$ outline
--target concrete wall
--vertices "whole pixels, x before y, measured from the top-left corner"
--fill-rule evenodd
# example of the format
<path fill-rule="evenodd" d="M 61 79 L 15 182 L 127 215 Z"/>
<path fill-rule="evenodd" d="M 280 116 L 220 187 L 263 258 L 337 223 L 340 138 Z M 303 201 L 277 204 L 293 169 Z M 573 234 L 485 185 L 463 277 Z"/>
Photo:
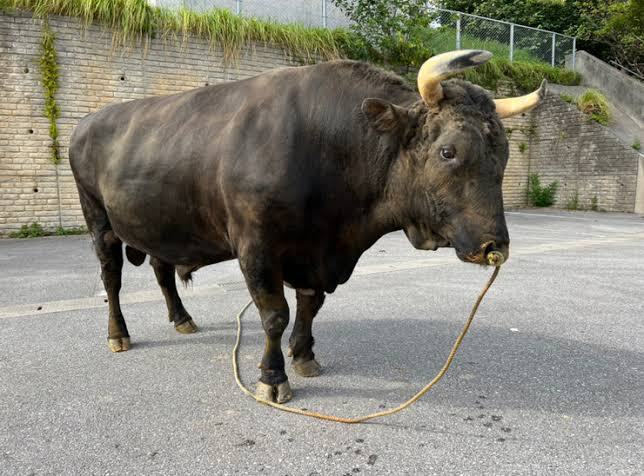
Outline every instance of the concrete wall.
<path fill-rule="evenodd" d="M 9 15 L 0 13 L 0 234 L 19 229 L 22 224 L 37 222 L 49 229 L 84 225 L 76 188 L 67 158 L 67 149 L 71 132 L 79 119 L 109 103 L 155 95 L 168 94 L 219 82 L 247 78 L 269 69 L 293 64 L 281 50 L 261 46 L 245 51 L 236 68 L 223 68 L 221 50 L 211 51 L 206 41 L 194 40 L 185 45 L 165 44 L 160 40 L 153 40 L 146 51 L 139 47 L 116 51 L 112 49 L 111 33 L 95 26 L 84 30 L 76 19 L 61 17 L 50 18 L 49 23 L 56 37 L 55 45 L 60 69 L 60 89 L 55 97 L 61 110 L 58 122 L 62 161 L 57 167 L 50 163 L 48 121 L 42 114 L 44 100 L 39 71 L 40 43 L 42 32 L 41 22 L 26 15 Z"/>
<path fill-rule="evenodd" d="M 617 106 L 642 128 L 644 128 L 644 83 L 635 79 L 604 62 L 584 51 L 577 51 L 575 59 L 575 70 L 582 74 L 584 84 L 601 90 L 613 104 Z M 566 65 L 570 67 L 572 58 L 567 56 Z"/>
<path fill-rule="evenodd" d="M 533 113 L 533 119 L 537 127 L 528 144 L 530 173 L 538 173 L 544 183 L 557 180 L 560 186 L 557 195 L 557 207 L 563 208 L 576 194 L 580 207 L 589 209 L 594 199 L 599 210 L 633 212 L 635 208 L 639 153 L 623 143 L 607 128 L 591 120 L 574 106 L 563 101 L 556 94 L 549 94 L 544 102 Z"/>
<path fill-rule="evenodd" d="M 48 120 L 42 115 L 43 97 L 38 61 L 40 56 L 41 22 L 28 16 L 0 14 L 0 234 L 19 229 L 21 225 L 36 222 L 47 228 L 80 226 L 84 224 L 75 185 L 67 159 L 68 137 L 80 118 L 108 103 L 181 91 L 213 83 L 250 77 L 268 69 L 293 64 L 280 50 L 258 46 L 251 51 L 245 51 L 237 66 L 229 69 L 223 68 L 221 51 L 211 51 L 205 41 L 193 40 L 182 47 L 153 40 L 146 51 L 138 47 L 113 52 L 110 32 L 94 26 L 85 31 L 77 20 L 63 17 L 50 18 L 50 26 L 55 33 L 60 71 L 60 89 L 56 96 L 61 112 L 58 122 L 60 136 L 62 163 L 55 167 L 49 160 Z M 568 195 L 579 189 L 581 204 L 588 206 L 589 200 L 597 193 L 600 207 L 609 210 L 633 212 L 635 200 L 636 153 L 612 142 L 603 127 L 587 121 L 581 113 L 555 97 L 551 97 L 534 112 L 506 120 L 511 152 L 504 183 L 505 204 L 509 207 L 525 207 L 528 173 L 537 171 L 547 180 L 559 180 L 562 184 L 558 206 L 565 206 Z"/>

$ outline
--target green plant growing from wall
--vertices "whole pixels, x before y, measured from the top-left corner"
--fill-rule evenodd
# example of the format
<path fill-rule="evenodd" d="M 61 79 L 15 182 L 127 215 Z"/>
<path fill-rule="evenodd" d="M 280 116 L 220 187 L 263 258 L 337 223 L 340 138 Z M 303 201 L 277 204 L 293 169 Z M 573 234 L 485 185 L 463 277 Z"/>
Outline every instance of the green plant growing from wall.
<path fill-rule="evenodd" d="M 631 146 L 634 150 L 639 151 L 641 150 L 641 144 L 639 139 L 635 139 Z"/>
<path fill-rule="evenodd" d="M 43 113 L 49 120 L 49 134 L 51 139 L 50 150 L 51 152 L 50 159 L 55 166 L 60 162 L 57 121 L 60 111 L 55 98 L 56 93 L 59 88 L 59 70 L 57 60 L 57 54 L 55 48 L 55 37 L 49 26 L 48 22 L 45 20 L 43 24 L 43 32 L 41 42 L 41 56 L 39 61 L 41 73 L 41 79 L 44 92 L 44 108 Z"/>
<path fill-rule="evenodd" d="M 603 125 L 608 125 L 611 119 L 611 114 L 607 99 L 602 93 L 594 89 L 587 89 L 577 100 L 577 105 L 580 111 L 590 116 L 591 119 Z"/>
<path fill-rule="evenodd" d="M 532 174 L 529 176 L 528 191 L 528 200 L 533 206 L 540 207 L 548 207 L 554 205 L 556 201 L 555 196 L 559 185 L 557 181 L 552 182 L 547 186 L 542 186 L 538 174 Z"/>
<path fill-rule="evenodd" d="M 390 30 L 396 34 L 383 40 L 383 50 L 374 48 L 367 36 L 341 28 L 335 29 L 313 28 L 297 24 L 280 24 L 272 21 L 238 16 L 225 8 L 196 12 L 183 7 L 173 10 L 153 6 L 145 0 L 0 0 L 0 9 L 28 11 L 43 19 L 52 14 L 79 18 L 84 25 L 99 24 L 111 28 L 114 46 L 124 46 L 139 42 L 146 45 L 153 37 L 166 41 L 186 41 L 192 37 L 204 38 L 213 48 L 221 47 L 225 64 L 231 64 L 241 55 L 243 48 L 257 44 L 277 45 L 295 58 L 305 63 L 342 57 L 393 65 L 398 72 L 410 71 L 410 79 L 415 82 L 414 68 L 433 52 L 437 52 L 430 29 L 422 27 L 427 20 L 416 16 L 412 7 L 420 2 L 396 1 L 412 11 L 402 19 L 406 22 L 402 30 L 397 28 L 399 17 L 394 9 L 384 9 L 395 17 L 391 20 L 379 18 L 382 12 L 375 8 L 373 21 L 364 23 L 368 26 L 395 24 Z M 553 83 L 569 85 L 578 85 L 582 77 L 576 72 L 528 60 L 511 62 L 500 56 L 495 56 L 491 61 L 462 75 L 474 83 L 496 91 L 499 84 L 509 83 L 520 92 L 528 92 L 537 89 L 544 78 Z M 380 1 L 367 3 L 377 5 L 389 3 Z M 401 37 L 400 31 L 406 31 Z"/>
<path fill-rule="evenodd" d="M 21 228 L 17 231 L 9 233 L 9 238 L 30 238 L 46 236 L 47 233 L 38 222 L 34 222 L 29 225 L 26 224 L 21 226 Z"/>
<path fill-rule="evenodd" d="M 597 211 L 599 210 L 598 205 L 598 199 L 597 195 L 594 195 L 591 199 L 591 207 L 590 207 L 592 211 Z"/>
<path fill-rule="evenodd" d="M 527 143 L 523 142 L 521 142 L 518 146 L 519 150 L 521 153 L 525 153 L 527 151 L 528 147 Z"/>
<path fill-rule="evenodd" d="M 566 205 L 566 209 L 573 211 L 575 210 L 579 210 L 579 196 L 578 191 L 575 191 L 567 202 Z"/>

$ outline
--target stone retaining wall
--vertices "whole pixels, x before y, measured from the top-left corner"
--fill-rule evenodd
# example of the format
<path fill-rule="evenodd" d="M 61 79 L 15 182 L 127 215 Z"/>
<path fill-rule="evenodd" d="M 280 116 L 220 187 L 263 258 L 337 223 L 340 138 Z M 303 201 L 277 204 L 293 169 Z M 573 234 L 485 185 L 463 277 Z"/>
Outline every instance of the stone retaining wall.
<path fill-rule="evenodd" d="M 56 37 L 55 45 L 60 69 L 60 89 L 55 97 L 61 110 L 58 122 L 62 161 L 57 167 L 50 162 L 49 122 L 42 114 L 44 100 L 39 65 L 42 22 L 29 16 L 0 13 L 0 234 L 18 230 L 21 225 L 37 222 L 47 229 L 83 226 L 83 221 L 74 181 L 67 159 L 67 147 L 72 129 L 83 116 L 111 102 L 177 92 L 209 84 L 249 77 L 272 68 L 294 64 L 282 50 L 261 46 L 245 50 L 236 67 L 224 68 L 222 51 L 210 49 L 206 41 L 194 39 L 183 45 L 154 40 L 145 48 L 113 49 L 111 32 L 96 26 L 84 28 L 78 20 L 64 17 L 50 17 L 49 24 Z M 564 206 L 571 195 L 578 191 L 580 204 L 588 207 L 593 197 L 597 195 L 598 206 L 604 210 L 632 212 L 634 208 L 638 153 L 621 145 L 601 125 L 590 123 L 579 111 L 552 95 L 534 112 L 505 121 L 509 134 L 511 154 L 504 183 L 506 207 L 526 206 L 527 174 L 537 172 L 547 181 L 557 180 L 562 184 L 557 205 Z"/>

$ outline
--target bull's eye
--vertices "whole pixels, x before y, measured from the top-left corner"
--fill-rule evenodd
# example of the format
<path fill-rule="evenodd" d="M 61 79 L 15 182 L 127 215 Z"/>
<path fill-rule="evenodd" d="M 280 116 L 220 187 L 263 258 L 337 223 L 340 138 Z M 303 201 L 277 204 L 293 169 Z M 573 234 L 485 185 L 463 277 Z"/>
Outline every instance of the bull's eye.
<path fill-rule="evenodd" d="M 455 150 L 453 146 L 445 146 L 441 147 L 440 152 L 441 158 L 445 160 L 449 160 L 454 159 L 455 155 Z"/>

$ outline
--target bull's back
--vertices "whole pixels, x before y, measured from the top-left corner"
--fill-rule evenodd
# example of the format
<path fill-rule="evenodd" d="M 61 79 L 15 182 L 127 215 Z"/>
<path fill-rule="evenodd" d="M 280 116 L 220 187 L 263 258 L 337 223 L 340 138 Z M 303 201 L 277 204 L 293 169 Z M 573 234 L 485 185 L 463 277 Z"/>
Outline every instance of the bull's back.
<path fill-rule="evenodd" d="M 221 259 L 222 255 L 234 253 L 234 244 L 228 241 L 229 215 L 237 216 L 235 194 L 261 189 L 265 194 L 279 194 L 279 188 L 294 191 L 282 183 L 288 173 L 288 156 L 292 148 L 283 132 L 288 129 L 283 118 L 291 115 L 276 103 L 288 93 L 278 71 L 249 80 L 202 88 L 170 96 L 147 98 L 109 106 L 85 118 L 77 125 L 70 146 L 70 162 L 78 185 L 102 204 L 117 235 L 130 245 L 176 263 Z M 280 83 L 282 97 L 270 93 Z M 296 135 L 295 131 L 286 132 L 286 136 Z M 284 117 L 277 118 L 279 108 Z M 306 177 L 299 176 L 301 186 Z M 262 165 L 262 158 L 269 161 Z"/>

